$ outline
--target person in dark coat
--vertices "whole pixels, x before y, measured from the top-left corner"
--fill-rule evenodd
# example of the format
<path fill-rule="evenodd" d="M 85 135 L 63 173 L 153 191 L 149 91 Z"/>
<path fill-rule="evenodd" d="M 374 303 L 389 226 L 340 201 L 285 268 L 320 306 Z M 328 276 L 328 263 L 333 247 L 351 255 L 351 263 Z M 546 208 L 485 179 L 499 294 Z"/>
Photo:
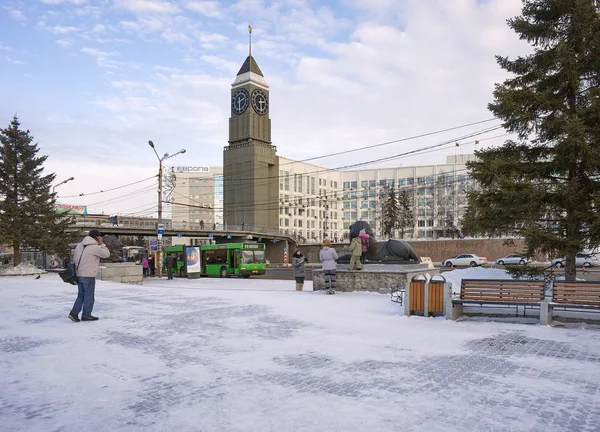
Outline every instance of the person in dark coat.
<path fill-rule="evenodd" d="M 165 266 L 166 264 L 167 270 L 168 280 L 172 280 L 173 278 L 173 267 L 174 267 L 176 263 L 174 254 L 169 254 L 171 255 L 168 255 L 165 261 Z"/>
<path fill-rule="evenodd" d="M 305 279 L 305 263 L 308 262 L 307 258 L 303 256 L 302 252 L 300 250 L 296 250 L 293 255 L 292 259 L 292 263 L 295 281 L 296 281 L 296 291 L 303 291 L 303 286 Z"/>

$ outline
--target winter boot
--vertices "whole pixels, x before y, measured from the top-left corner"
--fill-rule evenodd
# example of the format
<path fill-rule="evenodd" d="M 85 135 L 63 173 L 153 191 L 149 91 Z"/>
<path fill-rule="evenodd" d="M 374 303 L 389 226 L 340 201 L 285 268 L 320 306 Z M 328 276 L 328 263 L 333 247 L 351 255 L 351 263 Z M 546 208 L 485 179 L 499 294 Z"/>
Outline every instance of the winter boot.
<path fill-rule="evenodd" d="M 303 291 L 303 284 L 299 284 L 298 283 L 299 287 L 298 291 Z"/>
<path fill-rule="evenodd" d="M 300 291 L 301 290 L 300 285 L 299 283 L 296 283 L 296 291 Z"/>

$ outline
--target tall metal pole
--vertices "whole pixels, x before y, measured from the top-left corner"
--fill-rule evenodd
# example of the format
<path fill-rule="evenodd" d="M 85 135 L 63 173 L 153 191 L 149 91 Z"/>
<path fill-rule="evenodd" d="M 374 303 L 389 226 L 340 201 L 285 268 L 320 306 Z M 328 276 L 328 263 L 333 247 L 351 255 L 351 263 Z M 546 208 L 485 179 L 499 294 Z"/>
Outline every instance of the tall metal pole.
<path fill-rule="evenodd" d="M 162 223 L 162 179 L 163 175 L 162 164 L 162 160 L 159 159 L 159 166 L 158 203 L 158 223 Z M 162 239 L 162 235 L 158 235 L 157 248 L 158 246 L 158 277 L 162 279 L 163 271 L 163 249 L 162 245 L 163 243 Z"/>
<path fill-rule="evenodd" d="M 167 159 L 186 152 L 185 148 L 180 150 L 174 154 L 170 155 L 166 152 L 162 158 L 161 158 L 155 148 L 154 144 L 151 140 L 147 142 L 153 150 L 159 162 L 158 191 L 158 214 L 157 229 L 158 227 L 158 223 L 162 223 L 162 199 L 163 177 L 163 171 L 162 162 Z M 163 271 L 163 247 L 162 234 L 157 234 L 157 245 L 158 249 L 157 253 L 158 261 L 158 277 L 162 279 Z"/>

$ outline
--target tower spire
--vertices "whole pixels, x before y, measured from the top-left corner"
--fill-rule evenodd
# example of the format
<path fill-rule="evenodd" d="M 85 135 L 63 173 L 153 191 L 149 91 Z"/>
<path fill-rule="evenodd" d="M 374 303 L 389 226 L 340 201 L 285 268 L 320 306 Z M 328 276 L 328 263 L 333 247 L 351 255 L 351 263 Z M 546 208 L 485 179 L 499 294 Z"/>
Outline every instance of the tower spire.
<path fill-rule="evenodd" d="M 248 26 L 249 36 L 249 55 L 251 58 L 251 42 L 252 42 L 251 38 L 252 30 L 252 26 L 250 25 Z"/>

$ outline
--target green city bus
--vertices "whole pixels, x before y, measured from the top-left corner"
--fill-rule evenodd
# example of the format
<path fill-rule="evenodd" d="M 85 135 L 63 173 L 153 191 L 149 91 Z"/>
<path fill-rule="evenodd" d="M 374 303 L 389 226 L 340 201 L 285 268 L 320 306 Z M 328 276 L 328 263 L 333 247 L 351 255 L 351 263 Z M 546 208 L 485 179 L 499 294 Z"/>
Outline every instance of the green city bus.
<path fill-rule="evenodd" d="M 199 263 L 201 276 L 222 277 L 239 276 L 247 278 L 253 275 L 264 275 L 267 267 L 265 253 L 265 246 L 263 243 L 251 242 L 244 242 L 242 243 L 234 243 L 201 245 L 194 248 L 200 251 Z M 173 274 L 184 277 L 188 274 L 186 248 L 192 248 L 191 246 L 181 245 L 169 247 L 164 249 L 164 258 L 173 253 L 176 254 L 176 265 L 172 268 Z"/>
<path fill-rule="evenodd" d="M 178 275 L 182 277 L 186 277 L 186 262 L 185 245 L 177 245 L 175 246 L 165 247 L 163 251 L 163 272 L 166 272 L 167 269 L 166 264 L 166 257 L 172 254 L 175 254 L 175 263 L 172 269 L 173 275 Z"/>

